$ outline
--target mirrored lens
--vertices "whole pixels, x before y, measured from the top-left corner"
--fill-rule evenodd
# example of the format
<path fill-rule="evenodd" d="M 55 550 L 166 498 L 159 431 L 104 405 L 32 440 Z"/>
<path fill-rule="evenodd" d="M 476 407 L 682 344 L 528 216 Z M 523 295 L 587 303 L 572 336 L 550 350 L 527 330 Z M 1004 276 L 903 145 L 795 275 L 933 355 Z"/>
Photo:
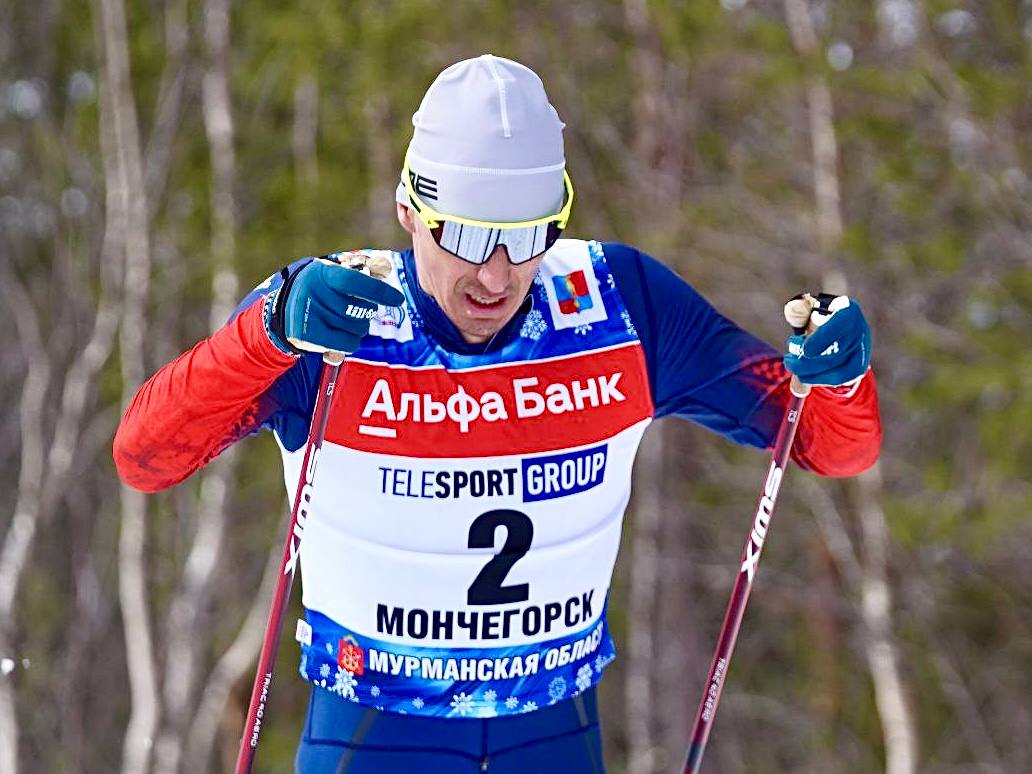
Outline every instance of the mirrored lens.
<path fill-rule="evenodd" d="M 555 243 L 562 231 L 555 222 L 523 228 L 500 229 L 480 226 L 474 226 L 447 221 L 441 221 L 439 226 L 431 232 L 439 246 L 456 256 L 474 264 L 484 264 L 500 243 L 506 247 L 510 262 L 514 264 L 524 263 L 544 253 Z"/>

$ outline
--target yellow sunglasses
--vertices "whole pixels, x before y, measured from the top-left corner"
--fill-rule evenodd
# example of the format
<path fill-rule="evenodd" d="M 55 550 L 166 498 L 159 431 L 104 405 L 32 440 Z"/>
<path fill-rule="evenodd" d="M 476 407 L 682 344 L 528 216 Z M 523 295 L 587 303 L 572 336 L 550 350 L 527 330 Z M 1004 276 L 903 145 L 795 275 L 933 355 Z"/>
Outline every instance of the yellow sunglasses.
<path fill-rule="evenodd" d="M 406 153 L 402 176 L 406 192 L 420 221 L 426 225 L 435 241 L 442 249 L 463 260 L 478 265 L 485 263 L 498 245 L 505 245 L 510 262 L 517 265 L 527 262 L 545 253 L 557 241 L 568 222 L 574 198 L 572 181 L 564 169 L 563 175 L 564 189 L 564 204 L 558 213 L 529 221 L 502 223 L 487 222 L 439 213 L 421 199 L 414 189 L 408 154 Z"/>

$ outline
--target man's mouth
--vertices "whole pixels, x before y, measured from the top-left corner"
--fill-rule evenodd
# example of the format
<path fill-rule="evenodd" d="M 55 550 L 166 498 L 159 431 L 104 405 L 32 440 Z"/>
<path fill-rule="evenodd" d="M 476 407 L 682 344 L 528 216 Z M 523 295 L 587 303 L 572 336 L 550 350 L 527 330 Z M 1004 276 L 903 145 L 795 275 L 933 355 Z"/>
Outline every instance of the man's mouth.
<path fill-rule="evenodd" d="M 467 292 L 466 295 L 476 308 L 489 309 L 498 307 L 505 300 L 506 296 L 497 297 L 483 296 L 476 294 Z"/>

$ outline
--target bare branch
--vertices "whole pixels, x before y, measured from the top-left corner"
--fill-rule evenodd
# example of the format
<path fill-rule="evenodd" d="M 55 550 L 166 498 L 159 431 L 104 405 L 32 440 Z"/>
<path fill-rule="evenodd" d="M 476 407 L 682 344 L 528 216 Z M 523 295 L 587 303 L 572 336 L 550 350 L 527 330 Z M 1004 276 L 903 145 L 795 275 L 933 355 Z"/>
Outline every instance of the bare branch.
<path fill-rule="evenodd" d="M 0 656 L 9 656 L 14 625 L 13 617 L 14 601 L 37 528 L 44 468 L 43 409 L 51 374 L 51 367 L 42 343 L 36 314 L 26 290 L 19 280 L 5 266 L 0 284 L 13 311 L 18 335 L 28 367 L 20 399 L 21 456 L 15 510 L 0 553 Z M 18 763 L 18 726 L 15 711 L 13 680 L 10 676 L 0 674 L 0 771 L 16 774 Z"/>
<path fill-rule="evenodd" d="M 90 338 L 75 359 L 65 376 L 60 411 L 48 456 L 47 477 L 42 506 L 43 518 L 51 512 L 65 490 L 67 477 L 71 469 L 83 427 L 87 400 L 97 375 L 110 358 L 119 321 L 118 294 L 118 283 L 121 272 L 120 256 L 110 250 L 101 252 L 100 278 L 101 286 Z"/>
<path fill-rule="evenodd" d="M 28 368 L 23 386 L 19 410 L 21 435 L 21 460 L 18 482 L 18 495 L 13 519 L 6 534 L 0 558 L 0 631 L 6 630 L 10 623 L 17 586 L 33 536 L 38 515 L 44 469 L 43 407 L 51 377 L 51 367 L 41 339 L 36 312 L 32 305 L 27 291 L 18 278 L 4 267 L 0 283 L 7 301 L 11 306 L 19 340 Z"/>
<path fill-rule="evenodd" d="M 205 688 L 188 732 L 184 770 L 192 772 L 208 770 L 208 765 L 218 726 L 232 687 L 252 665 L 261 645 L 272 597 L 280 566 L 282 548 L 277 540 L 271 548 L 258 592 L 243 624 L 232 644 L 223 654 L 205 683 Z"/>
<path fill-rule="evenodd" d="M 822 484 L 810 476 L 800 476 L 800 482 L 807 492 L 806 500 L 822 534 L 825 544 L 845 578 L 852 593 L 859 593 L 862 581 L 862 569 L 843 517 L 834 500 Z"/>
<path fill-rule="evenodd" d="M 163 195 L 171 163 L 173 145 L 180 124 L 187 72 L 187 50 L 189 37 L 187 23 L 187 0 L 170 0 L 165 6 L 165 34 L 166 60 L 158 89 L 153 125 L 144 155 L 144 185 L 147 195 L 149 218 L 153 219 Z"/>
<path fill-rule="evenodd" d="M 987 725 L 963 677 L 950 658 L 943 651 L 933 653 L 933 661 L 944 692 L 961 721 L 961 730 L 972 751 L 986 773 L 1001 774 L 1007 770 Z"/>
<path fill-rule="evenodd" d="M 156 746 L 154 774 L 175 774 L 179 766 L 198 659 L 204 640 L 197 636 L 197 617 L 211 593 L 211 579 L 223 546 L 225 531 L 225 504 L 228 494 L 228 487 L 235 465 L 235 454 L 229 452 L 213 462 L 205 472 L 201 487 L 201 500 L 197 521 L 198 525 L 184 569 L 182 582 L 168 612 L 168 639 L 164 685 L 166 726 L 163 730 Z"/>

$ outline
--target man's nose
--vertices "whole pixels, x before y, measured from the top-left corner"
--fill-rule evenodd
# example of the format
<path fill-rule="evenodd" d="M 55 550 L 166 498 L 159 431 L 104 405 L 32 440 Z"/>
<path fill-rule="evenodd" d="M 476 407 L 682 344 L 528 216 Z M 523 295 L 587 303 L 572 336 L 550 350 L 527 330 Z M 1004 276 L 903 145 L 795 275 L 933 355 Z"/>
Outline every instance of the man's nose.
<path fill-rule="evenodd" d="M 507 251 L 504 245 L 497 245 L 487 261 L 480 267 L 477 273 L 477 278 L 487 291 L 496 294 L 504 293 L 510 283 L 512 266 L 509 261 Z"/>

